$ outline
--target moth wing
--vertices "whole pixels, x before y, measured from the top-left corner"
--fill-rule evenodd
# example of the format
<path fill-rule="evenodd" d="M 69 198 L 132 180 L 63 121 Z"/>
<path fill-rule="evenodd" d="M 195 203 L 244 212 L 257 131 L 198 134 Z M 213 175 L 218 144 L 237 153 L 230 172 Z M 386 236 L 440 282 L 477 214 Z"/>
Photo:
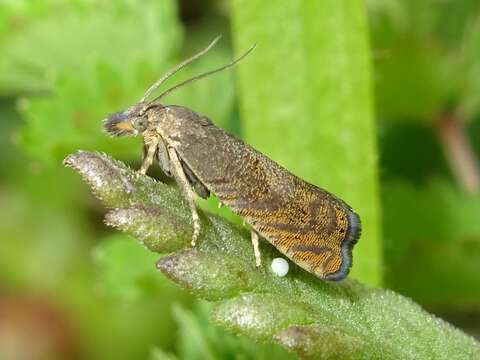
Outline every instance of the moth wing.
<path fill-rule="evenodd" d="M 208 119 L 203 121 L 189 110 L 176 107 L 169 107 L 177 112 L 181 110 L 185 119 L 195 116 L 195 121 L 185 121 L 181 141 L 172 135 L 171 140 L 180 143 L 176 148 L 182 160 L 201 185 L 218 197 L 221 202 L 230 207 L 232 211 L 239 215 L 261 235 L 299 266 L 321 278 L 332 280 L 340 280 L 346 276 L 351 265 L 351 251 L 360 234 L 360 221 L 358 216 L 342 201 L 326 191 L 304 181 L 253 148 L 211 124 Z"/>
<path fill-rule="evenodd" d="M 296 187 L 295 195 L 287 202 L 273 211 L 269 211 L 261 214 L 250 213 L 249 220 L 256 231 L 299 266 L 321 278 L 331 280 L 341 280 L 347 275 L 352 262 L 352 248 L 359 238 L 361 229 L 359 216 L 347 205 L 342 201 L 329 193 L 313 185 L 306 183 L 299 183 Z"/>

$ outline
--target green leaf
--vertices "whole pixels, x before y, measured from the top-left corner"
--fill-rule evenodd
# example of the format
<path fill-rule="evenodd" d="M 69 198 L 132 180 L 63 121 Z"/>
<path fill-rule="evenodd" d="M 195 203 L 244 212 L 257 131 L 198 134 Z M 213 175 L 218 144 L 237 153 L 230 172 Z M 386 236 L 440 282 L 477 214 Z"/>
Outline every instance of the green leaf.
<path fill-rule="evenodd" d="M 387 183 L 384 190 L 384 203 L 385 247 L 388 264 L 386 279 L 389 287 L 413 297 L 423 304 L 452 308 L 478 310 L 480 302 L 480 293 L 478 273 L 478 265 L 480 261 L 480 224 L 477 217 L 480 212 L 480 195 L 461 192 L 444 180 L 437 179 L 422 186 L 414 186 L 403 182 Z"/>
<path fill-rule="evenodd" d="M 125 235 L 114 235 L 103 242 L 95 248 L 94 258 L 96 263 L 102 271 L 102 286 L 105 293 L 113 297 L 120 298 L 129 301 L 137 300 L 147 294 L 155 292 L 162 288 L 162 279 L 155 275 L 152 264 L 158 256 L 148 251 Z"/>
<path fill-rule="evenodd" d="M 462 44 L 464 51 L 464 58 L 462 66 L 465 70 L 465 78 L 464 82 L 459 90 L 461 97 L 460 109 L 467 119 L 474 119 L 474 115 L 478 115 L 480 107 L 480 101 L 478 95 L 480 91 L 480 19 L 480 15 L 476 15 L 478 16 L 465 27 L 465 37 Z M 480 14 L 480 10 L 478 10 L 476 14 Z"/>
<path fill-rule="evenodd" d="M 19 110 L 26 121 L 19 138 L 27 153 L 43 165 L 58 162 L 77 147 L 109 151 L 114 150 L 125 158 L 141 152 L 140 142 L 127 139 L 115 142 L 108 141 L 101 130 L 101 122 L 108 114 L 125 109 L 139 99 L 147 87 L 174 63 L 181 43 L 181 30 L 173 0 L 166 0 L 161 2 L 145 1 L 141 7 L 129 2 L 114 2 L 97 6 L 86 2 L 80 6 L 39 2 L 47 9 L 46 13 L 32 15 L 25 11 L 25 23 L 12 33 L 0 47 L 2 54 L 0 61 L 0 87 L 6 93 L 28 93 L 40 87 L 44 92 L 22 98 Z M 51 11 L 63 16 L 47 16 Z M 35 43 L 43 45 L 31 47 Z"/>
<path fill-rule="evenodd" d="M 213 360 L 232 359 L 244 360 L 253 359 L 257 360 L 270 359 L 294 359 L 293 355 L 288 353 L 277 345 L 271 344 L 256 344 L 249 339 L 242 336 L 231 335 L 209 321 L 208 316 L 212 306 L 204 302 L 199 302 L 194 306 L 193 310 L 189 310 L 179 305 L 174 306 L 173 311 L 179 330 L 179 336 L 175 351 L 181 360 L 196 360 L 209 359 Z M 153 360 L 168 359 L 172 359 L 171 355 L 158 348 L 155 352 Z"/>
<path fill-rule="evenodd" d="M 150 360 L 177 360 L 178 358 L 174 355 L 164 351 L 163 350 L 158 348 L 154 348 L 151 353 Z"/>
<path fill-rule="evenodd" d="M 473 120 L 480 109 L 480 103 L 477 96 L 479 87 L 478 76 L 479 71 L 478 58 L 480 48 L 478 38 L 480 3 L 475 0 L 437 2 L 433 1 L 420 2 L 413 0 L 368 0 L 373 47 L 377 55 L 375 67 L 377 106 L 379 117 L 383 119 L 407 121 L 414 120 L 429 124 L 452 109 L 466 121 Z"/>
<path fill-rule="evenodd" d="M 172 0 L 155 1 L 149 0 L 143 1 L 141 5 L 128 1 L 107 2 L 100 4 L 88 1 L 65 2 L 40 0 L 33 4 L 26 2 L 21 7 L 5 6 L 6 17 L 12 24 L 9 35 L 0 46 L 2 54 L 0 61 L 0 92 L 31 91 L 39 88 L 52 91 L 52 84 L 58 76 L 66 72 L 74 73 L 80 70 L 79 78 L 85 81 L 81 70 L 101 60 L 126 72 L 131 71 L 131 65 L 148 58 L 150 63 L 159 67 L 177 51 L 180 44 L 180 29 L 176 13 L 176 3 Z M 41 44 L 41 46 L 32 46 L 32 44 Z"/>
<path fill-rule="evenodd" d="M 257 44 L 255 51 L 238 67 L 240 91 L 240 107 L 245 138 L 247 142 L 297 175 L 336 194 L 354 208 L 362 216 L 362 238 L 354 249 L 352 276 L 372 284 L 380 284 L 382 257 L 379 219 L 377 166 L 374 118 L 373 120 L 368 38 L 365 9 L 361 0 L 344 2 L 335 0 L 317 1 L 279 1 L 273 7 L 269 1 L 234 0 L 232 9 L 233 33 L 237 52 L 245 51 L 253 42 Z"/>
<path fill-rule="evenodd" d="M 173 254 L 162 258 L 157 265 L 167 276 L 197 296 L 215 300 L 213 319 L 225 328 L 259 341 L 276 342 L 305 358 L 317 359 L 323 356 L 350 359 L 420 359 L 424 358 L 447 359 L 475 358 L 480 356 L 480 345 L 472 338 L 426 312 L 410 300 L 391 291 L 371 288 L 352 280 L 333 283 L 322 281 L 292 264 L 292 269 L 286 277 L 278 277 L 269 270 L 271 261 L 280 254 L 269 244 L 261 243 L 262 266 L 256 269 L 248 232 L 218 217 L 202 213 L 202 232 L 196 248 L 187 250 L 190 241 L 181 235 L 181 239 L 171 238 Z M 156 217 L 156 233 L 171 229 L 171 220 L 176 219 L 176 225 L 185 231 L 192 230 L 191 215 L 187 205 L 177 189 L 130 170 L 126 166 L 103 155 L 80 151 L 65 159 L 65 164 L 78 172 L 107 207 L 115 209 L 145 208 L 156 209 L 161 216 Z M 152 228 L 141 225 L 144 214 L 134 211 L 127 217 L 122 217 L 123 227 L 130 233 L 142 234 L 142 240 L 147 247 L 154 248 L 159 244 L 148 245 Z"/>
<path fill-rule="evenodd" d="M 130 2 L 114 2 L 94 6 L 88 2 L 79 1 L 78 5 L 57 3 L 39 2 L 41 10 L 35 12 L 27 5 L 18 8 L 6 7 L 6 17 L 23 19 L 17 28 L 10 29 L 9 35 L 0 45 L 0 91 L 9 94 L 29 94 L 19 101 L 19 109 L 25 121 L 25 125 L 18 138 L 29 155 L 42 165 L 51 165 L 78 148 L 93 149 L 115 153 L 128 160 L 139 159 L 141 155 L 141 140 L 124 139 L 112 141 L 105 137 L 101 129 L 101 122 L 108 114 L 125 109 L 139 100 L 147 88 L 178 60 L 182 42 L 181 29 L 175 2 L 171 0 L 142 2 L 141 6 Z M 206 81 L 196 82 L 169 97 L 164 101 L 190 106 L 200 112 L 204 112 L 223 125 L 227 125 L 232 117 L 234 97 L 232 72 L 225 72 Z M 224 41 L 206 57 L 183 71 L 164 86 L 169 86 L 202 71 L 216 67 L 230 59 L 230 51 Z M 59 13 L 63 16 L 48 16 L 50 12 Z M 31 43 L 43 44 L 32 48 Z"/>

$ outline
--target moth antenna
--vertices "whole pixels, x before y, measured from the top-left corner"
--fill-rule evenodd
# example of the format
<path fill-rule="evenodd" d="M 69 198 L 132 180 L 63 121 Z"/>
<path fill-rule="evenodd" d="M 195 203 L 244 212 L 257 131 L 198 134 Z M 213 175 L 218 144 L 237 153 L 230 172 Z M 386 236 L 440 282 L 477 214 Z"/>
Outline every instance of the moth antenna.
<path fill-rule="evenodd" d="M 242 55 L 238 58 L 229 63 L 222 66 L 216 69 L 197 75 L 169 88 L 163 92 L 158 96 L 152 100 L 152 104 L 153 103 L 168 95 L 172 92 L 185 85 L 196 81 L 200 79 L 224 70 L 233 66 L 242 60 L 252 52 L 256 45 L 254 44 Z"/>
<path fill-rule="evenodd" d="M 165 81 L 182 69 L 208 52 L 220 39 L 223 35 L 218 35 L 207 47 L 177 65 L 171 69 L 166 73 L 149 88 L 145 93 L 140 102 L 144 102 L 151 94 L 154 91 Z"/>

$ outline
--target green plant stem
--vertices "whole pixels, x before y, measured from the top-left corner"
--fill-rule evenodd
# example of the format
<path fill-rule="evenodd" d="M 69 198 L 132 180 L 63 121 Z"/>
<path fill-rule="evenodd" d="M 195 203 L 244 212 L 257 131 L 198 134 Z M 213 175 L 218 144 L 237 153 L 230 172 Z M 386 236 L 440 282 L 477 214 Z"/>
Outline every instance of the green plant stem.
<path fill-rule="evenodd" d="M 269 269 L 272 259 L 280 255 L 270 244 L 261 243 L 262 266 L 256 269 L 247 229 L 240 228 L 219 217 L 201 213 L 202 229 L 196 248 L 189 247 L 192 228 L 191 214 L 178 189 L 161 183 L 131 170 L 124 165 L 104 155 L 86 152 L 80 152 L 66 157 L 65 164 L 80 173 L 95 194 L 111 210 L 107 215 L 107 223 L 134 236 L 152 251 L 171 254 L 160 259 L 157 266 L 165 275 L 187 290 L 202 298 L 216 302 L 213 317 L 218 324 L 236 333 L 244 334 L 258 341 L 276 342 L 304 358 L 315 359 L 474 359 L 480 357 L 480 345 L 472 338 L 423 310 L 410 300 L 391 291 L 371 288 L 349 279 L 336 283 L 324 282 L 293 265 L 290 273 L 284 277 L 275 276 Z"/>
<path fill-rule="evenodd" d="M 237 52 L 241 53 L 253 43 L 257 44 L 255 52 L 238 67 L 241 111 L 243 132 L 246 141 L 299 176 L 334 193 L 351 205 L 361 216 L 363 226 L 362 237 L 354 249 L 352 276 L 372 285 L 380 285 L 382 277 L 382 251 L 380 232 L 375 124 L 373 119 L 369 45 L 364 4 L 361 0 L 342 1 L 334 0 L 313 1 L 307 0 L 294 1 L 282 0 L 273 3 L 268 1 L 234 0 L 232 4 L 233 36 Z"/>

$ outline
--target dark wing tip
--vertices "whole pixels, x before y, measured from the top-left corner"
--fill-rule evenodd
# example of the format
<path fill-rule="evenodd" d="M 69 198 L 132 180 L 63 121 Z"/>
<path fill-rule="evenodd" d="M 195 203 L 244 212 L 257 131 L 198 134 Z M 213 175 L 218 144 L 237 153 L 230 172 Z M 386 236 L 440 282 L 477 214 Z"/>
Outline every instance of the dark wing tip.
<path fill-rule="evenodd" d="M 348 216 L 348 227 L 344 238 L 341 245 L 341 249 L 342 263 L 338 271 L 329 274 L 325 276 L 325 279 L 334 281 L 338 281 L 343 279 L 347 276 L 352 265 L 352 251 L 354 246 L 358 241 L 360 237 L 361 233 L 361 221 L 359 215 L 354 212 L 353 210 L 348 207 L 346 209 Z"/>

